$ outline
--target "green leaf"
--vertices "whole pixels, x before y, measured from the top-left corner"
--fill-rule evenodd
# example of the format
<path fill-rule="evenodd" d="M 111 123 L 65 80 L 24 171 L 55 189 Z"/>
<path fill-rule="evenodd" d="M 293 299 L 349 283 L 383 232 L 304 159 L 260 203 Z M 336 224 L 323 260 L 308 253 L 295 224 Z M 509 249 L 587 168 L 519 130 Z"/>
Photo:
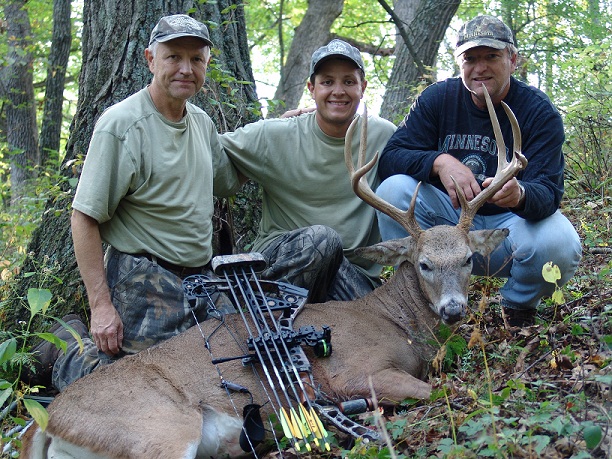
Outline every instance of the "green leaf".
<path fill-rule="evenodd" d="M 45 314 L 50 303 L 52 296 L 51 291 L 47 289 L 30 288 L 28 291 L 27 298 L 31 314 L 32 317 L 41 312 Z"/>
<path fill-rule="evenodd" d="M 561 275 L 559 267 L 551 262 L 547 262 L 544 266 L 542 270 L 542 275 L 545 281 L 555 284 L 557 283 L 555 282 L 561 279 Z"/>
<path fill-rule="evenodd" d="M 529 438 L 529 442 L 535 450 L 538 456 L 542 456 L 541 455 L 543 451 L 550 442 L 550 437 L 543 435 L 534 435 Z"/>
<path fill-rule="evenodd" d="M 607 385 L 612 385 L 612 375 L 594 375 L 593 378 L 593 380 L 600 382 Z"/>
<path fill-rule="evenodd" d="M 66 341 L 62 340 L 52 333 L 44 332 L 40 332 L 42 333 L 35 333 L 35 335 L 42 339 L 43 339 L 50 342 L 60 349 L 65 353 L 67 348 L 67 344 Z"/>
<path fill-rule="evenodd" d="M 455 441 L 451 438 L 442 438 L 438 443 L 438 450 L 442 453 L 447 454 L 453 450 L 455 446 Z"/>
<path fill-rule="evenodd" d="M 565 302 L 563 293 L 562 291 L 557 289 L 552 295 L 551 299 L 552 299 L 555 304 L 562 304 Z"/>
<path fill-rule="evenodd" d="M 0 365 L 4 364 L 5 362 L 10 361 L 15 354 L 17 346 L 17 342 L 15 338 L 12 338 L 6 341 L 5 341 L 0 344 Z"/>
<path fill-rule="evenodd" d="M 77 331 L 70 325 L 65 322 L 61 319 L 58 318 L 57 321 L 58 322 L 68 331 L 77 342 L 79 346 L 79 352 L 81 353 L 84 349 L 84 345 L 81 337 Z M 66 343 L 60 340 L 62 344 L 60 344 L 60 345 L 65 353 L 66 350 Z"/>
<path fill-rule="evenodd" d="M 48 422 L 48 413 L 46 409 L 38 402 L 32 399 L 24 398 L 23 401 L 25 407 L 30 414 L 38 424 L 42 430 L 46 429 Z"/>
<path fill-rule="evenodd" d="M 6 389 L 1 392 L 0 393 L 0 407 L 3 407 L 6 401 L 13 393 L 12 385 L 11 387 Z"/>
<path fill-rule="evenodd" d="M 601 427 L 596 425 L 593 425 L 585 427 L 583 434 L 586 445 L 588 449 L 592 449 L 596 447 L 600 442 L 602 438 L 602 434 Z"/>

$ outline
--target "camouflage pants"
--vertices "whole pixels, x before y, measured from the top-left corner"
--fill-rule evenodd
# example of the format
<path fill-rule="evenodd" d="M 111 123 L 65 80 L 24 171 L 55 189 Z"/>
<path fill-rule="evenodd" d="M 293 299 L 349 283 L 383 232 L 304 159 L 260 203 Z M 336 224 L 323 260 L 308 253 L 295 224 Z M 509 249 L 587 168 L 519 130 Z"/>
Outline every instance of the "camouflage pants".
<path fill-rule="evenodd" d="M 195 324 L 194 312 L 198 321 L 205 320 L 211 301 L 218 310 L 234 310 L 231 302 L 224 294 L 217 292 L 211 293 L 211 299 L 198 298 L 193 311 L 183 292 L 182 279 L 146 258 L 122 253 L 110 247 L 107 251 L 105 258 L 105 265 L 107 280 L 111 293 L 111 299 L 123 322 L 124 336 L 121 354 L 111 357 L 99 351 L 91 338 L 83 339 L 84 349 L 82 353 L 77 342 L 72 340 L 68 344 L 67 352 L 58 358 L 53 368 L 53 384 L 58 390 L 62 390 L 73 381 L 89 373 L 99 366 L 110 363 L 123 356 L 139 352 L 186 330 Z M 217 278 L 212 272 L 206 271 L 201 273 L 212 278 Z"/>
<path fill-rule="evenodd" d="M 260 274 L 261 279 L 286 282 L 309 290 L 308 301 L 313 303 L 331 300 L 345 301 L 360 297 L 372 291 L 374 286 L 368 277 L 353 265 L 344 257 L 341 238 L 335 230 L 322 225 L 315 225 L 288 232 L 278 237 L 259 252 L 266 258 L 269 267 Z"/>

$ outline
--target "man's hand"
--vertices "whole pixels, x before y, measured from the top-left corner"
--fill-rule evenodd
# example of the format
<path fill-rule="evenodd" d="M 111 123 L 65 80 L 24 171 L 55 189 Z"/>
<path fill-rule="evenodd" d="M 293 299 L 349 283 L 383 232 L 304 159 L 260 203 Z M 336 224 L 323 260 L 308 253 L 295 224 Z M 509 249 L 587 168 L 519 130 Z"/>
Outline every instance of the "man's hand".
<path fill-rule="evenodd" d="M 482 191 L 480 186 L 476 180 L 473 173 L 470 169 L 455 158 L 447 154 L 443 154 L 438 156 L 434 162 L 432 170 L 432 175 L 438 177 L 445 188 L 451 200 L 452 205 L 456 209 L 460 209 L 460 203 L 457 194 L 456 185 L 460 188 L 468 201 L 471 201 L 476 195 Z"/>
<path fill-rule="evenodd" d="M 120 352 L 123 340 L 123 323 L 112 302 L 105 306 L 99 305 L 92 307 L 91 320 L 91 331 L 97 348 L 108 355 L 112 356 Z"/>
<path fill-rule="evenodd" d="M 487 201 L 500 207 L 511 208 L 522 208 L 524 204 L 524 192 L 516 178 L 514 178 L 509 181 L 496 193 Z M 494 178 L 490 177 L 483 182 L 483 187 L 486 188 L 490 185 Z"/>
<path fill-rule="evenodd" d="M 288 118 L 298 116 L 305 113 L 309 113 L 315 111 L 317 107 L 310 107 L 306 108 L 301 108 L 290 110 L 287 111 L 280 116 L 280 118 Z"/>

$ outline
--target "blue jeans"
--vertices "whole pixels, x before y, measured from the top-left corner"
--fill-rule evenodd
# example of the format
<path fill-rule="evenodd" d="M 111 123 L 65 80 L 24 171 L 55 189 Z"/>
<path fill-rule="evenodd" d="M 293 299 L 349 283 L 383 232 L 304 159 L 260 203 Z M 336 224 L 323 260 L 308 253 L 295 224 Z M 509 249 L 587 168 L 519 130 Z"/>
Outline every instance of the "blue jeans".
<path fill-rule="evenodd" d="M 552 295 L 556 286 L 544 280 L 541 273 L 543 265 L 550 261 L 559 267 L 562 277 L 558 284 L 563 285 L 574 275 L 580 260 L 582 251 L 579 236 L 567 218 L 558 211 L 552 215 L 539 221 L 528 221 L 511 212 L 485 216 L 477 214 L 473 221 L 472 230 L 506 228 L 510 229 L 509 236 L 487 258 L 477 255 L 474 259 L 473 274 L 507 278 L 505 285 L 501 288 L 502 302 L 505 306 L 515 309 L 536 309 L 542 297 Z M 426 229 L 436 225 L 456 225 L 461 211 L 454 209 L 447 194 L 432 185 L 422 184 L 415 204 L 415 217 L 422 228 Z M 408 175 L 396 175 L 388 178 L 377 188 L 377 195 L 386 201 L 403 210 L 408 208 L 418 182 Z M 383 240 L 406 237 L 407 233 L 399 224 L 386 215 L 377 212 L 379 228 Z"/>

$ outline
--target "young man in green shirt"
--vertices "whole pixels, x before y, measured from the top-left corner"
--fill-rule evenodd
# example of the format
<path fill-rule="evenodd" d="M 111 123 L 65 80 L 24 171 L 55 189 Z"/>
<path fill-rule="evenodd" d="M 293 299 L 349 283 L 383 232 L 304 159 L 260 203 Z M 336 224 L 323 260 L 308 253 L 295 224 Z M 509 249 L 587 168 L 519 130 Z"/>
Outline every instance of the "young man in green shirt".
<path fill-rule="evenodd" d="M 345 300 L 363 296 L 378 285 L 381 266 L 357 256 L 354 251 L 357 247 L 368 246 L 380 241 L 374 209 L 357 197 L 352 189 L 344 158 L 345 133 L 356 115 L 367 85 L 360 51 L 343 41 L 336 39 L 312 53 L 308 88 L 316 106 L 316 111 L 289 118 L 261 120 L 222 136 L 221 141 L 229 157 L 241 173 L 259 183 L 263 187 L 262 217 L 253 250 L 262 253 L 268 262 L 268 267 L 260 276 L 265 279 L 285 281 L 309 290 L 309 302 L 322 302 L 330 299 Z M 367 162 L 383 147 L 396 129 L 392 123 L 377 117 L 368 117 L 368 139 Z M 366 176 L 373 190 L 379 185 L 375 166 Z M 356 163 L 359 141 L 353 141 L 353 157 Z M 360 126 L 354 137 L 359 136 Z"/>

